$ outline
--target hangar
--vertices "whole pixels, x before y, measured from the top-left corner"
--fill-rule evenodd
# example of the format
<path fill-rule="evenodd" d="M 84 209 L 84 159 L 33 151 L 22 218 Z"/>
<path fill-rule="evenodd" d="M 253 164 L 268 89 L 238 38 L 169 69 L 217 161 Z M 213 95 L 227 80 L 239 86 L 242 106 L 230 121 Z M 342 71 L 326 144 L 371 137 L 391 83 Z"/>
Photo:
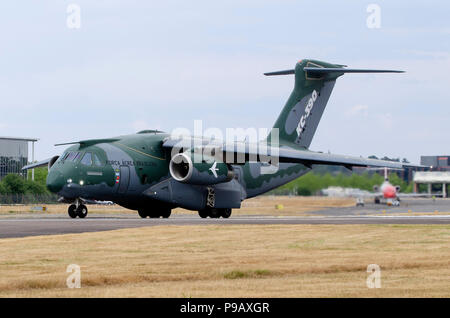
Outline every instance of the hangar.
<path fill-rule="evenodd" d="M 34 162 L 34 144 L 39 140 L 36 138 L 6 137 L 0 137 L 0 180 L 8 174 L 12 173 L 19 174 L 25 177 L 26 173 L 21 170 L 23 166 L 28 165 L 29 153 L 29 143 L 31 142 L 32 146 L 31 157 L 31 161 Z M 32 170 L 32 178 L 34 181 L 34 170 Z"/>

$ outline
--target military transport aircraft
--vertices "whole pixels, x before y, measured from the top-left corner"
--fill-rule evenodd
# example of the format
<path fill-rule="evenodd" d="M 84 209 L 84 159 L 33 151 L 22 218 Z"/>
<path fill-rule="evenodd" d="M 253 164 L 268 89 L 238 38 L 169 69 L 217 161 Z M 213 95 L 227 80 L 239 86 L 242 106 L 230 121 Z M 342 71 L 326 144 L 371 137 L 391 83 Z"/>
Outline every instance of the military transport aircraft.
<path fill-rule="evenodd" d="M 136 210 L 142 218 L 169 218 L 172 208 L 179 207 L 198 211 L 200 217 L 229 218 L 233 208 L 240 208 L 243 199 L 257 196 L 297 178 L 310 170 L 314 164 L 341 165 L 350 168 L 354 166 L 365 166 L 403 168 L 401 163 L 316 152 L 308 150 L 337 78 L 346 73 L 373 73 L 402 72 L 390 70 L 372 70 L 350 69 L 343 65 L 332 64 L 315 60 L 305 59 L 296 63 L 295 69 L 266 73 L 266 76 L 294 74 L 295 78 L 294 89 L 265 141 L 255 143 L 243 142 L 220 142 L 200 137 L 181 137 L 153 130 L 144 131 L 134 134 L 105 139 L 95 139 L 72 142 L 62 155 L 23 167 L 27 169 L 47 164 L 49 169 L 47 184 L 49 190 L 61 196 L 63 201 L 71 204 L 68 209 L 69 216 L 84 218 L 87 214 L 86 200 L 111 201 L 126 208 Z M 276 168 L 270 173 L 262 173 L 263 168 Z"/>

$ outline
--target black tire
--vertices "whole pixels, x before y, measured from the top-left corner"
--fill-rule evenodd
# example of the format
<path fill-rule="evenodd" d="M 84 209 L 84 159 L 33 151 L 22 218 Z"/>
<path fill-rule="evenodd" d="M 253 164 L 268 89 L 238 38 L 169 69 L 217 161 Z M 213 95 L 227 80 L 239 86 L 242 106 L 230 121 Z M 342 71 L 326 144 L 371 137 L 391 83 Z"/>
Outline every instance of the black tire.
<path fill-rule="evenodd" d="M 161 216 L 164 218 L 169 218 L 171 214 L 171 209 L 167 208 L 166 208 L 161 212 Z"/>
<path fill-rule="evenodd" d="M 220 218 L 221 214 L 219 209 L 211 208 L 213 209 L 209 209 L 209 217 L 212 218 Z"/>
<path fill-rule="evenodd" d="M 76 218 L 78 214 L 77 213 L 76 209 L 76 205 L 72 204 L 73 205 L 70 205 L 68 209 L 68 213 L 71 218 Z"/>
<path fill-rule="evenodd" d="M 209 215 L 208 211 L 206 210 L 199 210 L 198 213 L 201 218 L 207 218 Z"/>
<path fill-rule="evenodd" d="M 80 205 L 79 206 L 77 210 L 77 214 L 79 218 L 85 218 L 87 216 L 88 212 L 88 210 L 86 206 L 82 204 Z"/>
<path fill-rule="evenodd" d="M 161 216 L 159 212 L 160 211 L 149 211 L 148 214 L 150 218 L 160 218 Z"/>
<path fill-rule="evenodd" d="M 138 213 L 141 218 L 147 218 L 148 216 L 147 212 L 144 210 L 140 209 L 139 208 Z"/>
<path fill-rule="evenodd" d="M 232 209 L 230 208 L 223 208 L 225 209 L 220 209 L 220 214 L 222 218 L 228 218 L 230 217 L 232 213 Z"/>

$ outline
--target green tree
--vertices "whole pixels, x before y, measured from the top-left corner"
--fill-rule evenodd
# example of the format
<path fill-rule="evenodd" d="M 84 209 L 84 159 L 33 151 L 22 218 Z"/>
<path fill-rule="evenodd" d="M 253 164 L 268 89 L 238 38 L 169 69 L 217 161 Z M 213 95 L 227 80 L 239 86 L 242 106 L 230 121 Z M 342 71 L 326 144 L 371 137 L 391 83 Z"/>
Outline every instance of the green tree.
<path fill-rule="evenodd" d="M 389 180 L 393 186 L 400 186 L 400 192 L 404 192 L 408 189 L 408 183 L 403 180 L 404 179 L 399 178 L 397 174 L 393 173 L 389 174 Z"/>
<path fill-rule="evenodd" d="M 44 185 L 39 182 L 34 181 L 30 180 L 26 180 L 28 181 L 25 181 L 25 192 L 28 194 L 45 194 L 49 193 L 45 185 Z"/>
<path fill-rule="evenodd" d="M 35 172 L 34 181 L 40 184 L 45 186 L 46 184 L 46 180 L 48 172 L 48 168 L 46 167 L 38 167 L 40 168 L 35 168 Z M 32 176 L 32 171 L 30 170 L 32 169 L 28 170 L 28 180 L 31 180 Z"/>
<path fill-rule="evenodd" d="M 298 195 L 315 195 L 317 192 L 330 186 L 338 186 L 346 188 L 352 187 L 353 188 L 358 188 L 363 190 L 372 191 L 375 185 L 379 186 L 384 181 L 384 177 L 377 173 L 369 174 L 367 171 L 360 175 L 356 173 L 349 175 L 342 173 L 336 175 L 332 175 L 328 173 L 322 175 L 313 171 L 304 175 L 273 191 L 272 193 L 286 194 L 287 193 L 294 193 Z M 400 186 L 402 192 L 412 192 L 412 184 L 409 184 L 399 177 L 394 172 L 388 176 L 392 184 Z"/>
<path fill-rule="evenodd" d="M 20 176 L 16 174 L 9 174 L 2 179 L 2 183 L 5 189 L 5 193 L 10 194 L 24 194 L 26 189 L 25 184 L 25 180 Z"/>

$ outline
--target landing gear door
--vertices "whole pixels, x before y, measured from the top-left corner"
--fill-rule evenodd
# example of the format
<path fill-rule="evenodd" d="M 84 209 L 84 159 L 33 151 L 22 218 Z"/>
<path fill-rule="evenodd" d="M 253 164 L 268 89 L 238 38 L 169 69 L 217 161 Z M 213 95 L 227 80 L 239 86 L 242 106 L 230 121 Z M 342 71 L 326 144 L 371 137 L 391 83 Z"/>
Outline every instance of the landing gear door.
<path fill-rule="evenodd" d="M 246 194 L 246 192 L 244 188 L 244 183 L 242 169 L 240 166 L 235 166 L 233 170 L 234 172 L 234 181 L 237 182 L 241 192 L 241 200 L 243 200 L 245 198 Z"/>

